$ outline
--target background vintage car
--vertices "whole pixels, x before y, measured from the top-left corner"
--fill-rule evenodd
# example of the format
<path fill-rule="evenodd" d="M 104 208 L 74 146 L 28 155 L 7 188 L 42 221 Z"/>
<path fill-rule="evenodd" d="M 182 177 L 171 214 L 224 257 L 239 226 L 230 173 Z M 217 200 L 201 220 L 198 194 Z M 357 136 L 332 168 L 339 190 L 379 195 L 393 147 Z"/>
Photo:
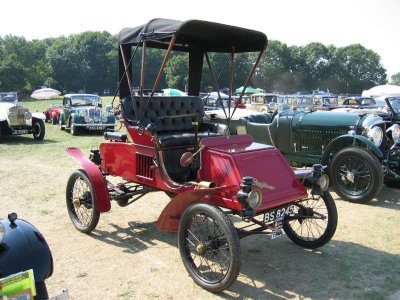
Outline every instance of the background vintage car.
<path fill-rule="evenodd" d="M 44 114 L 36 112 L 32 113 L 26 108 L 18 104 L 18 99 L 10 101 L 4 97 L 0 100 L 0 142 L 3 136 L 8 135 L 13 135 L 28 134 L 32 133 L 35 140 L 43 140 L 45 133 L 45 127 L 44 122 L 45 118 Z"/>
<path fill-rule="evenodd" d="M 51 122 L 53 125 L 58 124 L 59 120 L 59 116 L 63 108 L 61 105 L 53 104 L 50 106 L 44 111 L 43 112 L 46 118 L 45 122 Z"/>
<path fill-rule="evenodd" d="M 266 114 L 251 115 L 245 116 L 239 121 L 232 120 L 230 128 L 232 134 L 242 134 L 246 133 L 252 135 L 255 141 L 276 146 L 294 166 L 301 166 L 321 163 L 328 166 L 332 187 L 343 199 L 353 202 L 365 203 L 371 200 L 379 193 L 385 178 L 385 183 L 390 182 L 394 184 L 399 182 L 399 166 L 400 156 L 396 144 L 400 138 L 400 129 L 395 129 L 396 134 L 386 133 L 387 122 L 377 115 L 341 112 L 296 110 L 289 110 L 280 113 L 273 118 Z M 219 123 L 218 117 L 213 120 Z"/>
<path fill-rule="evenodd" d="M 91 94 L 66 94 L 63 99 L 63 109 L 59 118 L 59 125 L 60 129 L 69 129 L 72 135 L 78 135 L 79 129 L 96 130 L 101 130 L 114 129 L 116 120 L 110 106 L 103 111 L 101 98 L 99 96 Z"/>
<path fill-rule="evenodd" d="M 251 95 L 250 96 L 250 103 L 246 104 L 246 108 L 252 110 L 259 112 L 263 112 L 265 113 L 276 110 L 278 106 L 278 94 L 272 93 L 255 93 Z"/>

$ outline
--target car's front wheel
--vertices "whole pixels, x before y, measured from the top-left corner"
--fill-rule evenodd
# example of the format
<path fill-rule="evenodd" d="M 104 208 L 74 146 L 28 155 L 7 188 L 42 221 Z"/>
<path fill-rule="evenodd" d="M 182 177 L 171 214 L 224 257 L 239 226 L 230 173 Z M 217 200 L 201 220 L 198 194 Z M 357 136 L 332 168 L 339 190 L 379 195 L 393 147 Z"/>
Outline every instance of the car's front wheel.
<path fill-rule="evenodd" d="M 34 120 L 32 124 L 33 136 L 35 140 L 43 140 L 45 135 L 45 126 L 43 120 L 37 119 L 35 120 Z"/>
<path fill-rule="evenodd" d="M 52 116 L 52 117 L 51 121 L 52 125 L 56 125 L 58 122 L 58 120 L 56 116 Z"/>
<path fill-rule="evenodd" d="M 241 266 L 240 244 L 238 234 L 231 220 L 218 207 L 205 203 L 195 203 L 186 209 L 183 214 L 180 221 L 178 233 L 178 245 L 183 263 L 190 276 L 198 285 L 207 290 L 213 292 L 219 292 L 229 287 L 237 278 Z"/>
<path fill-rule="evenodd" d="M 91 183 L 85 171 L 83 170 L 76 170 L 70 177 L 67 183 L 66 194 L 66 203 L 69 216 L 76 229 L 85 233 L 90 233 L 97 225 L 101 214 L 97 211 L 94 191 Z"/>
<path fill-rule="evenodd" d="M 78 130 L 78 128 L 74 123 L 70 122 L 70 131 L 71 135 L 75 136 L 78 135 L 79 128 Z"/>
<path fill-rule="evenodd" d="M 348 147 L 338 152 L 333 158 L 329 167 L 333 190 L 343 199 L 351 202 L 360 203 L 367 203 L 380 193 L 383 183 L 383 174 L 381 165 L 377 158 L 368 150 L 358 147 Z"/>

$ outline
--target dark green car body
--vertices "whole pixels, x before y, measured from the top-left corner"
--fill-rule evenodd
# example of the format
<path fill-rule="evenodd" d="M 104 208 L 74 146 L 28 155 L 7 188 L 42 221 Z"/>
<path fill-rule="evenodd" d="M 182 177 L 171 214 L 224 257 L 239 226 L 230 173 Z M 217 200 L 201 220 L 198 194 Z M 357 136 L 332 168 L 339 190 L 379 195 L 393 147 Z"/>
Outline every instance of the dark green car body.
<path fill-rule="evenodd" d="M 400 182 L 400 151 L 397 145 L 386 132 L 386 127 L 391 125 L 381 117 L 375 114 L 322 111 L 296 110 L 286 110 L 273 117 L 267 114 L 250 115 L 239 120 L 232 120 L 230 126 L 231 134 L 250 134 L 256 142 L 272 145 L 279 149 L 292 166 L 299 167 L 320 163 L 328 167 L 333 189 L 345 200 L 360 203 L 365 203 L 377 196 L 386 178 Z M 372 132 L 376 133 L 374 145 Z"/>
<path fill-rule="evenodd" d="M 92 94 L 66 94 L 63 99 L 63 109 L 59 117 L 59 125 L 60 129 L 69 129 L 72 135 L 76 135 L 80 129 L 84 129 L 94 131 L 98 131 L 113 130 L 115 126 L 116 120 L 110 105 L 104 112 L 102 109 L 102 101 L 99 96 Z"/>

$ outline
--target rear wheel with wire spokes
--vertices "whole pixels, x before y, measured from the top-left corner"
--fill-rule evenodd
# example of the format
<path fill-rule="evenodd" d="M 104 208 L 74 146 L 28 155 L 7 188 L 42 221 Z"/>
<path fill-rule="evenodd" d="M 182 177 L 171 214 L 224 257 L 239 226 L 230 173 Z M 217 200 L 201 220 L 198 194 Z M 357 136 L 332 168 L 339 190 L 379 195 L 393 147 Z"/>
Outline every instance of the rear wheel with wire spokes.
<path fill-rule="evenodd" d="M 301 246 L 308 248 L 315 248 L 320 247 L 330 241 L 336 231 L 337 223 L 337 211 L 335 203 L 329 192 L 324 192 L 322 196 L 308 198 L 304 200 L 294 203 L 294 212 L 283 220 L 283 228 L 286 234 L 292 241 Z"/>
<path fill-rule="evenodd" d="M 241 266 L 240 244 L 238 234 L 230 219 L 219 208 L 209 204 L 203 203 L 195 203 L 186 209 L 181 218 L 178 233 L 178 245 L 183 262 L 186 269 L 195 282 L 203 288 L 212 292 L 219 292 L 229 287 L 237 278 Z"/>

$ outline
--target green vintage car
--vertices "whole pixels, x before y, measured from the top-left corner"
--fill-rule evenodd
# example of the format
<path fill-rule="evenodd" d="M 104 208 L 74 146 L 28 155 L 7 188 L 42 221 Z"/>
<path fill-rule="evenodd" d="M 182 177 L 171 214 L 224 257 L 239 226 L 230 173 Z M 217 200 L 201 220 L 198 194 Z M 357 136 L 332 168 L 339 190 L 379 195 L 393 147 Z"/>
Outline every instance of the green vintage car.
<path fill-rule="evenodd" d="M 286 110 L 274 116 L 264 114 L 250 115 L 243 117 L 239 120 L 232 120 L 230 126 L 231 134 L 251 134 L 256 142 L 273 145 L 281 151 L 292 165 L 298 167 L 320 163 L 327 166 L 331 180 L 331 186 L 335 192 L 345 200 L 358 203 L 366 203 L 378 195 L 386 179 L 391 182 L 400 180 L 400 152 L 398 145 L 400 133 L 392 134 L 386 134 L 387 121 L 375 114 L 321 111 L 295 110 Z M 396 130 L 400 131 L 400 127 Z"/>

